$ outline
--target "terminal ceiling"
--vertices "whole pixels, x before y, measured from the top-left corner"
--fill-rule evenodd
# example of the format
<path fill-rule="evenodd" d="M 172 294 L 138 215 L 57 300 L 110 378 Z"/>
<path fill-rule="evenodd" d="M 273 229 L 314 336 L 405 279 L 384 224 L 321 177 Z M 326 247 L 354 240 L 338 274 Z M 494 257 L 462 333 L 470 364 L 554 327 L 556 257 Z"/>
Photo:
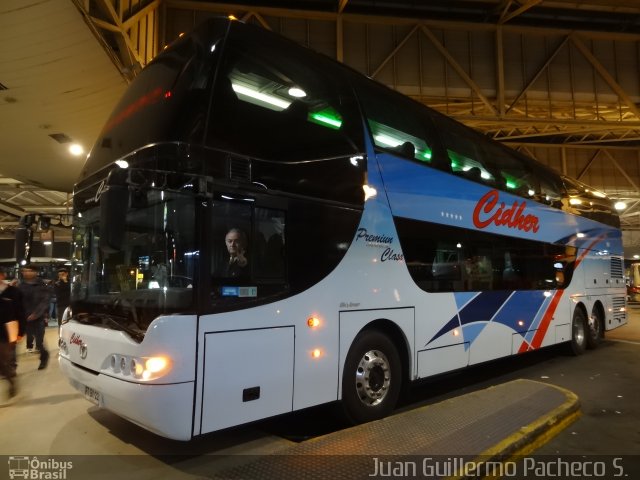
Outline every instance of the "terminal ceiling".
<path fill-rule="evenodd" d="M 66 222 L 74 180 L 82 169 L 85 156 L 73 157 L 67 147 L 75 141 L 89 150 L 101 127 L 129 82 L 165 45 L 209 16 L 227 15 L 268 28 L 334 58 L 537 159 L 555 169 L 585 182 L 628 205 L 621 215 L 627 256 L 640 252 L 640 2 L 633 0 L 435 0 L 424 1 L 324 0 L 217 2 L 202 0 L 2 0 L 0 8 L 0 236 L 10 238 L 20 216 L 27 213 L 47 213 Z M 56 239 L 68 238 L 68 228 L 56 226 Z"/>

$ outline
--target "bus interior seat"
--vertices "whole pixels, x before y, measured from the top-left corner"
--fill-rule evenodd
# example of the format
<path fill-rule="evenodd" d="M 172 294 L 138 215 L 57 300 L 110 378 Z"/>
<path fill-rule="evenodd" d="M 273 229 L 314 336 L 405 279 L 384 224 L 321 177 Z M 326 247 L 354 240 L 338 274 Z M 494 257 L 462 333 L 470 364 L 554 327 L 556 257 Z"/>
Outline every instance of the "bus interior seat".
<path fill-rule="evenodd" d="M 482 182 L 481 169 L 478 167 L 473 167 L 464 173 L 466 178 L 475 182 Z"/>
<path fill-rule="evenodd" d="M 452 173 L 451 161 L 447 155 L 440 152 L 435 148 L 432 152 L 431 162 L 431 166 L 437 169 L 448 173 Z"/>
<path fill-rule="evenodd" d="M 415 147 L 413 143 L 408 141 L 407 141 L 396 147 L 395 146 L 395 150 L 403 156 L 409 158 L 415 158 Z"/>

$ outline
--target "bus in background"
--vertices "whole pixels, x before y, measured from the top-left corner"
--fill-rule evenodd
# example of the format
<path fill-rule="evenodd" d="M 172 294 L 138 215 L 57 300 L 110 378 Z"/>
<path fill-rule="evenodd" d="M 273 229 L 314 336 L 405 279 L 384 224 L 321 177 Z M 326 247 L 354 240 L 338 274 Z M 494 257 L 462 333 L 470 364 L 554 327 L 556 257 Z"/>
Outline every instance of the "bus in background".
<path fill-rule="evenodd" d="M 362 423 L 391 413 L 404 383 L 564 342 L 575 355 L 598 345 L 605 331 L 627 323 L 620 225 L 609 198 L 337 63 L 266 30 L 226 19 L 211 19 L 167 48 L 134 80 L 102 130 L 74 190 L 72 313 L 61 327 L 59 361 L 62 372 L 88 400 L 162 436 L 184 440 L 213 431 L 328 402 L 341 401 L 348 419 Z"/>
<path fill-rule="evenodd" d="M 48 281 L 54 281 L 58 278 L 57 273 L 58 269 L 64 267 L 70 269 L 71 265 L 71 261 L 65 258 L 45 257 L 31 257 L 28 262 L 38 268 L 39 276 Z M 19 277 L 19 273 L 20 265 L 15 258 L 0 258 L 0 266 L 7 268 L 7 279 L 14 279 Z"/>
<path fill-rule="evenodd" d="M 640 263 L 635 262 L 629 265 L 626 272 L 627 282 L 627 297 L 629 302 L 633 302 L 635 303 L 640 302 Z"/>

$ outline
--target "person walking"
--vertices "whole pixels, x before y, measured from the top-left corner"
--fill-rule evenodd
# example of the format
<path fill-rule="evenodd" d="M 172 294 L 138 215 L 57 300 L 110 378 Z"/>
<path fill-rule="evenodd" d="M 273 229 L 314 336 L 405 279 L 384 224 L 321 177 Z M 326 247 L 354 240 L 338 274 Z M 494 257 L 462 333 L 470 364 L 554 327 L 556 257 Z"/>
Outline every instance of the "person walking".
<path fill-rule="evenodd" d="M 58 271 L 58 278 L 54 284 L 54 289 L 56 300 L 56 307 L 58 330 L 60 330 L 61 322 L 64 311 L 70 304 L 70 283 L 68 279 L 68 271 L 64 268 L 60 268 Z"/>
<path fill-rule="evenodd" d="M 17 392 L 16 377 L 16 343 L 24 334 L 25 327 L 24 316 L 21 294 L 17 288 L 6 281 L 6 272 L 4 267 L 0 267 L 0 324 L 0 367 L 0 374 L 6 378 L 10 384 L 9 389 L 9 397 L 11 398 L 15 396 Z"/>
<path fill-rule="evenodd" d="M 46 285 L 42 279 L 37 276 L 38 272 L 35 266 L 30 265 L 26 265 L 21 269 L 22 277 L 22 282 L 18 285 L 23 299 L 24 314 L 26 319 L 26 331 L 33 334 L 36 346 L 40 353 L 40 364 L 38 368 L 40 371 L 48 366 L 49 354 L 44 344 L 45 324 L 45 314 L 48 312 L 50 300 L 50 290 Z"/>

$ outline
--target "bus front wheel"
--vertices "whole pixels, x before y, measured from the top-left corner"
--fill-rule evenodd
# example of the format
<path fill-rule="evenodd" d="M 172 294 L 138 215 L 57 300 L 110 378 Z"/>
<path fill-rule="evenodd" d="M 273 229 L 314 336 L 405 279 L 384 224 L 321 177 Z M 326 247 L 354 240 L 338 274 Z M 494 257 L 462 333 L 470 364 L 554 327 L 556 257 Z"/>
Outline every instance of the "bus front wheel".
<path fill-rule="evenodd" d="M 585 312 L 581 307 L 577 307 L 574 312 L 571 328 L 571 340 L 569 344 L 570 349 L 570 353 L 577 356 L 581 354 L 586 350 L 587 344 L 587 337 L 589 328 Z"/>
<path fill-rule="evenodd" d="M 388 415 L 393 411 L 401 390 L 401 363 L 397 348 L 389 338 L 381 332 L 373 330 L 365 330 L 356 337 L 349 351 L 345 362 L 342 383 L 342 403 L 347 419 L 353 423 L 362 423 L 382 418 Z"/>

